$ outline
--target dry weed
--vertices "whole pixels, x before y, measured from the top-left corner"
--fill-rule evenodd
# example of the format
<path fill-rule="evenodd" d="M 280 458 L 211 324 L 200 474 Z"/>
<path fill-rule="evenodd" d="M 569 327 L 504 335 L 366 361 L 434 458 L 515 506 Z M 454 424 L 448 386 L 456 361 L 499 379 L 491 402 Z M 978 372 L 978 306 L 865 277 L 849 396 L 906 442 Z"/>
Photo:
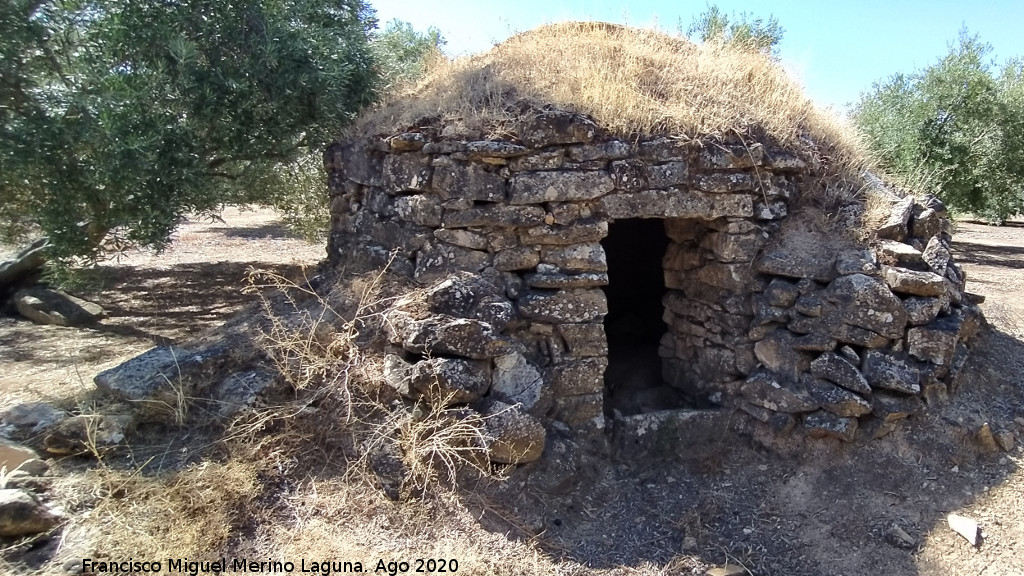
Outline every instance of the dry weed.
<path fill-rule="evenodd" d="M 125 471 L 104 466 L 64 480 L 67 493 L 79 495 L 78 505 L 91 505 L 89 512 L 73 516 L 65 528 L 64 539 L 70 543 L 95 539 L 103 544 L 102 553 L 108 557 L 204 558 L 218 555 L 229 538 L 248 514 L 248 507 L 259 494 L 253 464 L 234 460 L 223 464 L 204 461 L 177 472 L 151 476 L 142 475 L 141 468 Z"/>

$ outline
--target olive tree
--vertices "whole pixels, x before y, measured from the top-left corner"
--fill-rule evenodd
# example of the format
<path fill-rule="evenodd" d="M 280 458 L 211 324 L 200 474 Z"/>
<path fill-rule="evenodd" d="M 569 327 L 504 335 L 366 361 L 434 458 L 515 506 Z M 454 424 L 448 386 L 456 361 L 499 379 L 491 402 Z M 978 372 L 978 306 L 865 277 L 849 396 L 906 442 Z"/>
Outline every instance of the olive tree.
<path fill-rule="evenodd" d="M 252 182 L 282 163 L 289 163 L 332 140 L 357 111 L 374 100 L 377 78 L 369 37 L 376 24 L 373 11 L 362 0 L 5 0 L 0 10 L 0 237 L 9 243 L 41 238 L 18 259 L 0 266 L 0 289 L 46 260 L 66 263 L 126 245 L 163 246 L 184 213 L 209 213 L 231 201 L 254 201 Z"/>
<path fill-rule="evenodd" d="M 1024 210 L 1024 165 L 1019 161 L 1024 147 L 1024 75 L 1019 61 L 1010 62 L 1000 70 L 988 60 L 992 48 L 964 30 L 956 43 L 950 46 L 949 53 L 933 65 L 912 74 L 898 74 L 873 86 L 872 90 L 862 95 L 852 111 L 852 117 L 886 170 L 914 186 L 936 192 L 950 208 L 963 212 L 971 212 L 997 222 Z"/>
<path fill-rule="evenodd" d="M 686 36 L 701 42 L 717 42 L 745 49 L 755 50 L 777 57 L 776 50 L 783 37 L 784 30 L 773 15 L 765 19 L 742 12 L 738 14 L 727 15 L 716 5 L 709 5 L 706 11 L 696 16 L 686 32 Z M 682 22 L 677 27 L 682 34 Z"/>

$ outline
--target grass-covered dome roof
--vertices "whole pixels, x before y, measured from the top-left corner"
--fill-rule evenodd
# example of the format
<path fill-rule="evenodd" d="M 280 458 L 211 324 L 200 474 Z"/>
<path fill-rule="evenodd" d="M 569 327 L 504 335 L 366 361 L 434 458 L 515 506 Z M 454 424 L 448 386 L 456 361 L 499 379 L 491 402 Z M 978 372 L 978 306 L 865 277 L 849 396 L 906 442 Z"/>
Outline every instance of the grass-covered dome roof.
<path fill-rule="evenodd" d="M 831 113 L 818 110 L 776 61 L 758 52 L 712 43 L 701 45 L 659 32 L 597 22 L 573 22 L 548 25 L 512 37 L 485 53 L 436 64 L 420 84 L 392 95 L 383 106 L 364 114 L 355 127 L 362 134 L 384 134 L 406 129 L 425 117 L 487 128 L 507 124 L 526 104 L 538 107 L 551 106 L 587 114 L 608 131 L 625 138 L 643 134 L 667 134 L 697 139 L 709 136 L 727 137 L 730 133 L 763 132 L 780 143 L 793 146 L 806 139 L 849 160 L 861 155 L 851 131 Z"/>

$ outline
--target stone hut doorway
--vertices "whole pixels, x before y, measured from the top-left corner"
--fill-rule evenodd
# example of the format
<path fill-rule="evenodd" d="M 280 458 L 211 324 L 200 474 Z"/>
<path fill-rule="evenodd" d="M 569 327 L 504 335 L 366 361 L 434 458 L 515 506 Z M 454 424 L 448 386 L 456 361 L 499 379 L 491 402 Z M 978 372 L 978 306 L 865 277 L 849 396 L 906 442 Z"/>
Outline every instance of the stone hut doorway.
<path fill-rule="evenodd" d="M 608 302 L 608 313 L 604 320 L 609 352 L 609 363 L 605 373 L 605 412 L 610 417 L 618 414 L 627 415 L 657 410 L 680 408 L 685 404 L 683 393 L 665 382 L 659 346 L 669 328 L 666 324 L 663 299 L 667 291 L 665 284 L 663 262 L 670 244 L 663 219 L 617 219 L 609 223 L 608 234 L 601 243 L 605 251 L 608 266 L 609 284 L 603 288 Z"/>

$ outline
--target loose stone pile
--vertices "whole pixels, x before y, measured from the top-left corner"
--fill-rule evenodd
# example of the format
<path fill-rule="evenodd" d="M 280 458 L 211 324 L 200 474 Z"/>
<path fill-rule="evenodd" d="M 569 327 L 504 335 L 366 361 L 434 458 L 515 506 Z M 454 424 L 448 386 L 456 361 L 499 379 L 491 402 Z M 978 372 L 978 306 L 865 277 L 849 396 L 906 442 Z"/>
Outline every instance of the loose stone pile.
<path fill-rule="evenodd" d="M 669 242 L 663 258 L 665 332 L 659 349 L 664 380 L 693 400 L 737 408 L 782 430 L 801 424 L 809 433 L 853 440 L 860 425 L 870 424 L 871 434 L 884 434 L 892 423 L 945 396 L 954 385 L 981 320 L 974 297 L 964 292 L 964 272 L 951 260 L 949 226 L 942 203 L 894 197 L 891 213 L 868 246 L 798 216 L 798 201 L 821 192 L 823 169 L 810 152 L 790 153 L 767 141 L 696 142 L 660 137 L 625 142 L 610 137 L 588 118 L 569 112 L 551 110 L 526 113 L 505 140 L 481 140 L 435 124 L 388 137 L 358 138 L 332 146 L 326 153 L 333 223 L 328 256 L 335 267 L 363 261 L 407 277 L 427 287 L 395 308 L 387 324 L 389 381 L 405 395 L 441 394 L 451 403 L 516 418 L 521 437 L 510 457 L 539 457 L 544 427 L 585 435 L 605 429 L 605 374 L 609 360 L 604 320 L 609 311 L 604 287 L 610 283 L 604 246 L 610 223 L 625 219 L 650 219 L 651 226 L 663 226 Z M 862 199 L 842 209 L 863 210 Z"/>

